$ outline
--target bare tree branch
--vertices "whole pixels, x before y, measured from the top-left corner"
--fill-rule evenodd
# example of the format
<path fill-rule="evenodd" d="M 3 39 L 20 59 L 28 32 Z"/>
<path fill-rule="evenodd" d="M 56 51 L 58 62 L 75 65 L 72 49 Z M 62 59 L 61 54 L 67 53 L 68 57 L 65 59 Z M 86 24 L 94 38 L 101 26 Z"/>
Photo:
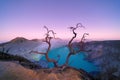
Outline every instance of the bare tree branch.
<path fill-rule="evenodd" d="M 80 51 L 84 51 L 85 44 L 85 40 L 87 39 L 85 39 L 88 34 L 89 36 L 89 33 L 84 33 L 79 43 L 80 43 Z"/>
<path fill-rule="evenodd" d="M 85 40 L 86 35 L 89 35 L 89 33 L 84 33 L 82 37 L 80 42 L 84 42 Z"/>

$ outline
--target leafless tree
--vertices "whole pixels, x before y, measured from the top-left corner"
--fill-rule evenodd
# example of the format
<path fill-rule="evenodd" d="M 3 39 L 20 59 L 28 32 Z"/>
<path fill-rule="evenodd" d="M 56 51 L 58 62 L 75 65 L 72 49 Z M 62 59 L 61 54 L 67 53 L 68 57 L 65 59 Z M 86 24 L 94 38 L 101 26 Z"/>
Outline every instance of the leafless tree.
<path fill-rule="evenodd" d="M 68 65 L 69 60 L 70 56 L 80 52 L 81 50 L 82 52 L 83 47 L 83 43 L 85 40 L 85 35 L 88 35 L 88 33 L 84 33 L 81 39 L 80 44 L 80 50 L 77 51 L 73 49 L 75 48 L 72 47 L 72 44 L 73 40 L 77 37 L 77 33 L 75 31 L 76 29 L 81 28 L 86 28 L 80 23 L 79 23 L 75 26 L 77 27 L 69 27 L 69 29 L 71 29 L 74 35 L 73 36 L 68 43 L 69 53 L 66 59 L 66 61 L 65 65 Z M 82 44 L 82 45 L 81 46 L 81 44 Z"/>
<path fill-rule="evenodd" d="M 46 36 L 44 42 L 46 42 L 48 44 L 48 48 L 47 48 L 46 52 L 45 52 L 31 51 L 31 52 L 39 54 L 41 54 L 45 55 L 46 58 L 48 62 L 53 62 L 54 66 L 57 67 L 59 66 L 57 64 L 60 57 L 58 54 L 58 60 L 52 59 L 50 59 L 48 55 L 51 48 L 51 41 L 54 37 L 55 39 L 55 34 L 56 34 L 53 30 L 49 30 L 45 25 L 44 27 L 47 31 Z M 52 33 L 53 37 L 49 34 Z"/>

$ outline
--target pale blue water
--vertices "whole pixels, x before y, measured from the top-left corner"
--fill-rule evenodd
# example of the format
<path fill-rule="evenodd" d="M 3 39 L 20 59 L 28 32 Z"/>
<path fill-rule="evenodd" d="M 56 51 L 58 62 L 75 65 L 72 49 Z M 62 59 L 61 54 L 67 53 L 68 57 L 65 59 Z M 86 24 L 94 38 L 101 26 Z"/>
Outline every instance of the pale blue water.
<path fill-rule="evenodd" d="M 87 61 L 86 59 L 85 61 L 85 57 L 86 57 L 84 53 L 79 53 L 75 55 L 73 55 L 71 56 L 69 62 L 69 66 L 71 66 L 75 68 L 80 69 L 80 68 L 83 69 L 88 72 L 94 71 L 98 71 L 97 65 L 96 67 L 93 63 Z M 68 55 L 69 51 L 67 47 L 62 47 L 54 49 L 49 52 L 49 57 L 52 58 L 56 59 L 57 61 L 57 56 L 59 53 L 60 57 L 58 64 L 61 65 L 65 63 L 67 55 Z M 50 63 L 48 64 L 51 69 L 53 66 L 53 65 L 54 64 Z M 41 59 L 44 60 L 46 60 L 44 55 Z"/>

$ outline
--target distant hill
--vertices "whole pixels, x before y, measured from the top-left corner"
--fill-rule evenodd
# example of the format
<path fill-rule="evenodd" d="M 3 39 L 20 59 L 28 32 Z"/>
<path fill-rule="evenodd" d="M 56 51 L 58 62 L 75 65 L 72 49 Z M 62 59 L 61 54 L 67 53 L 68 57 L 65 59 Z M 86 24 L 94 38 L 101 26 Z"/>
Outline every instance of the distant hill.
<path fill-rule="evenodd" d="M 10 42 L 17 43 L 22 42 L 20 43 L 27 41 L 28 41 L 28 39 L 21 37 L 16 37 L 16 38 L 11 40 Z"/>

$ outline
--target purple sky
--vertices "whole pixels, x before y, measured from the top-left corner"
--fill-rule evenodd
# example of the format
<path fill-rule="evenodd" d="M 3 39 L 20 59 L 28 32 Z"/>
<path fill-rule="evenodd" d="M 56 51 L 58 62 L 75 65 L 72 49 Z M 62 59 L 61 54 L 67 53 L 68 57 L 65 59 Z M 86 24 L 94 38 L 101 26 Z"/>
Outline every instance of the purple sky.
<path fill-rule="evenodd" d="M 87 28 L 85 29 L 78 29 L 77 31 L 80 36 L 78 37 L 79 39 L 84 32 L 88 32 L 90 35 L 86 38 L 94 40 L 107 40 L 116 39 L 120 40 L 120 0 L 0 0 L 0 41 L 5 41 L 10 40 L 16 37 L 24 37 L 29 39 L 36 38 L 43 38 L 45 37 L 44 34 L 46 30 L 42 27 L 45 25 L 54 30 L 57 34 L 56 36 L 62 38 L 69 38 L 73 35 L 67 27 L 74 26 L 78 23 L 80 22 Z"/>

